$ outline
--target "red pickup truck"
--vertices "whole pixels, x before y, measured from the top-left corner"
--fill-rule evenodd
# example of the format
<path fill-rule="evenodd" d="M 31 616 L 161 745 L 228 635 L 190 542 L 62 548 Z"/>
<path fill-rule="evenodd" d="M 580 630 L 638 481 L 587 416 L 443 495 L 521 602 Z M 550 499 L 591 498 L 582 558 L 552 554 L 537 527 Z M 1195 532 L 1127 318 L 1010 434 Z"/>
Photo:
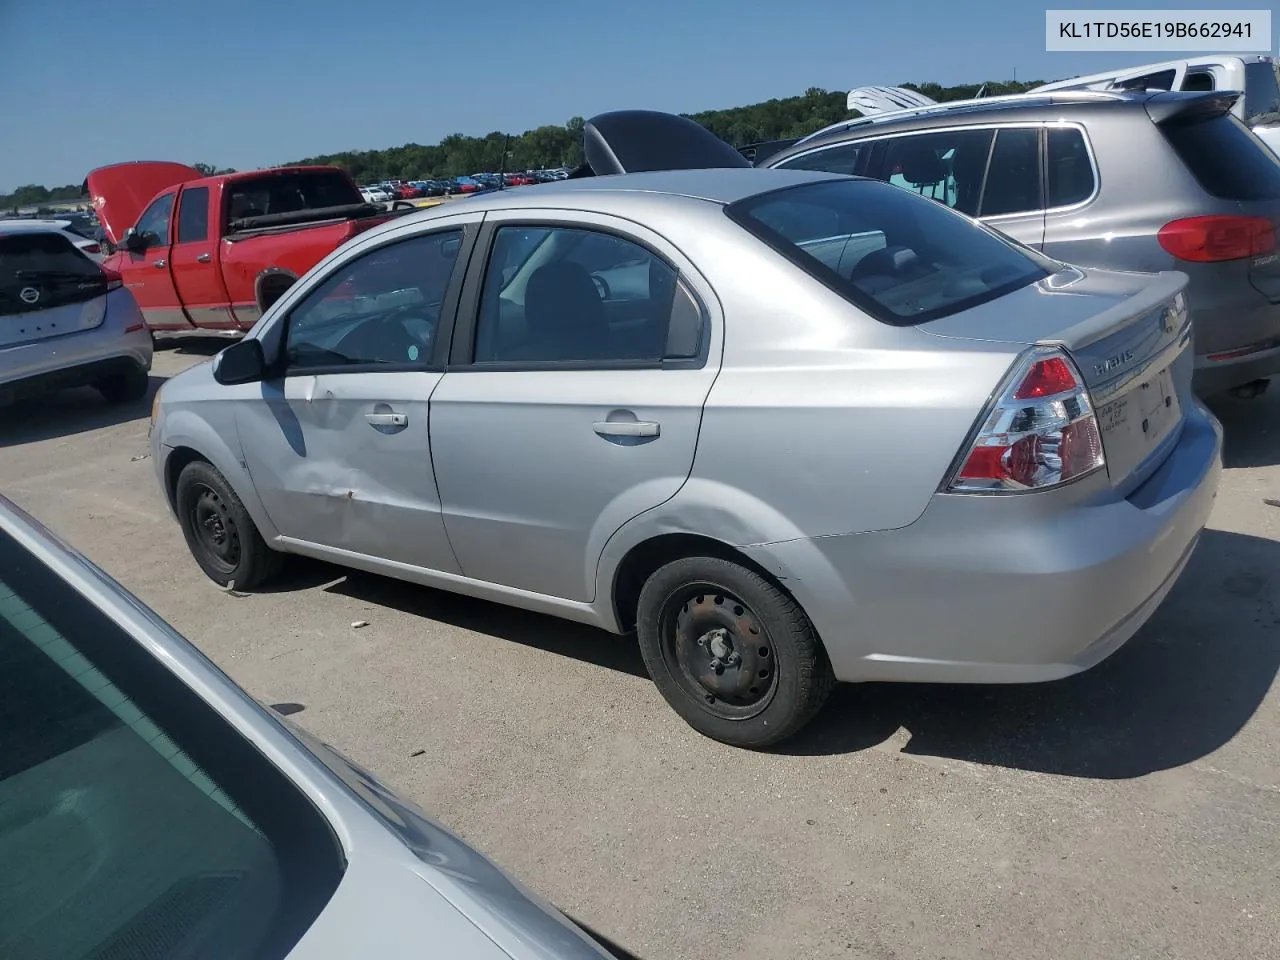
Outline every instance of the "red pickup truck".
<path fill-rule="evenodd" d="M 290 167 L 205 177 L 197 169 L 176 163 L 147 161 L 113 165 L 94 170 L 84 182 L 105 233 L 115 249 L 103 265 L 119 273 L 138 301 L 148 326 L 155 331 L 248 330 L 294 281 L 345 241 L 395 215 L 364 201 L 352 179 L 339 168 L 318 166 Z"/>

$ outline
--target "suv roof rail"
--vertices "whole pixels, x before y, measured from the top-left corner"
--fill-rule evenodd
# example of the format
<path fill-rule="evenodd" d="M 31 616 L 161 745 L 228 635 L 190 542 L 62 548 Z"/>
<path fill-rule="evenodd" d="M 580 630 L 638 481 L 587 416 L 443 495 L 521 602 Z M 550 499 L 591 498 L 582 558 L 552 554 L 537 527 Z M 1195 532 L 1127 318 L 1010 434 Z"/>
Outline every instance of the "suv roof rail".
<path fill-rule="evenodd" d="M 1122 100 L 1131 98 L 1122 91 L 1074 90 L 1013 94 L 945 102 L 881 113 L 873 116 L 840 121 L 823 128 L 798 140 L 797 144 L 808 142 L 832 132 L 845 130 L 857 126 L 866 126 L 918 116 L 924 116 L 968 109 L 981 110 L 1004 107 L 1046 105 L 1065 103 Z"/>

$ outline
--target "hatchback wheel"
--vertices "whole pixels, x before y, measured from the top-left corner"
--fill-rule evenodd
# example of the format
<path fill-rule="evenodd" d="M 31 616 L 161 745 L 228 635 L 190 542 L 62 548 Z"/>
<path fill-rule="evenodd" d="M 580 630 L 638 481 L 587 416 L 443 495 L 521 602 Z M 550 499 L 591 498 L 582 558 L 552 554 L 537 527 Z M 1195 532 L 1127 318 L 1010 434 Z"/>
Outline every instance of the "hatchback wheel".
<path fill-rule="evenodd" d="M 650 577 L 641 591 L 637 615 L 637 631 L 642 654 L 651 677 L 666 700 L 690 725 L 707 736 L 735 746 L 761 749 L 797 733 L 821 708 L 834 682 L 828 658 L 806 615 L 795 602 L 758 573 L 719 558 L 697 557 L 668 562 Z"/>
<path fill-rule="evenodd" d="M 249 589 L 266 581 L 277 573 L 282 563 L 283 556 L 267 546 L 242 503 L 225 479 L 211 464 L 197 460 L 187 465 L 179 475 L 175 493 L 175 500 L 183 532 L 193 556 L 207 576 L 220 585 Z"/>

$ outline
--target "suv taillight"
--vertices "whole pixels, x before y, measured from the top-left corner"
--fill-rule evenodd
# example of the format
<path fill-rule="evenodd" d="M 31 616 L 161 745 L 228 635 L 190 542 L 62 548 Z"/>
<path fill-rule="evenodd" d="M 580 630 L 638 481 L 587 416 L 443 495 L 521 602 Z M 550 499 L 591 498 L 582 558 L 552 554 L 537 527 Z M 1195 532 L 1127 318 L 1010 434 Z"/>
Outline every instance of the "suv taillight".
<path fill-rule="evenodd" d="M 118 289 L 123 286 L 123 280 L 121 275 L 113 270 L 102 268 L 102 273 L 106 283 L 106 289 L 110 291 Z"/>
<path fill-rule="evenodd" d="M 1039 348 L 1022 360 L 1002 395 L 989 408 L 978 431 L 946 487 L 949 492 L 988 492 L 1038 490 L 1075 480 L 1106 466 L 1099 427 L 1086 386 L 1068 355 L 1056 348 Z"/>
<path fill-rule="evenodd" d="M 1273 221 L 1265 217 L 1222 215 L 1194 217 L 1176 220 L 1165 225 L 1158 233 L 1158 240 L 1163 249 L 1179 259 L 1195 262 L 1214 262 L 1241 259 L 1268 254 L 1277 246 Z"/>

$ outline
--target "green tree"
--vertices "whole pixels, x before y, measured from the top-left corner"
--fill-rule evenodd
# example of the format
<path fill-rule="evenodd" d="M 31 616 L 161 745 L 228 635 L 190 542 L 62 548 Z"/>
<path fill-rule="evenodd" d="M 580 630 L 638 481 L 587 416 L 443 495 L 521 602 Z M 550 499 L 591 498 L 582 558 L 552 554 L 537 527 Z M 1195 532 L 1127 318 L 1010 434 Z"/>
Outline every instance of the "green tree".
<path fill-rule="evenodd" d="M 483 171 L 496 171 L 503 163 L 504 144 L 507 152 L 506 170 L 575 166 L 582 163 L 582 135 L 585 119 L 574 115 L 561 126 L 545 125 L 510 136 L 498 130 L 477 138 L 454 132 L 433 145 L 409 143 L 380 150 L 344 151 L 293 161 L 300 164 L 328 164 L 344 168 L 360 184 L 390 179 L 411 179 L 465 175 Z M 847 111 L 847 92 L 811 87 L 798 96 L 777 98 L 749 105 L 686 115 L 736 147 L 759 141 L 799 137 L 858 114 Z M 48 189 L 39 185 L 26 185 L 7 195 L 0 195 L 0 208 L 6 209 L 79 197 L 79 188 L 70 186 Z M 948 87 L 931 82 L 901 84 L 942 102 L 973 97 L 984 84 L 966 84 Z M 992 96 L 1022 92 L 1042 82 L 988 81 L 985 95 Z M 219 169 L 204 163 L 193 165 L 205 175 L 236 172 L 231 168 Z"/>

